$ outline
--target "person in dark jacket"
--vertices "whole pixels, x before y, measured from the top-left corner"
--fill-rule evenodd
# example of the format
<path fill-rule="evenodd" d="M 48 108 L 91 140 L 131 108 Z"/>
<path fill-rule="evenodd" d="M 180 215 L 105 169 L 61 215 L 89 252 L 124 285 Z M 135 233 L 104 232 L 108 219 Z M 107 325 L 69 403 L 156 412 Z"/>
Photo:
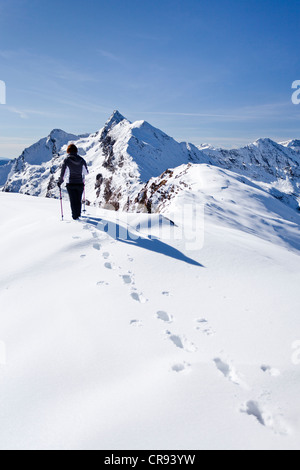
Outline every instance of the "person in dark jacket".
<path fill-rule="evenodd" d="M 69 156 L 65 160 L 61 172 L 60 178 L 58 182 L 59 189 L 66 179 L 67 186 L 67 190 L 69 195 L 73 219 L 77 220 L 81 217 L 82 201 L 82 197 L 84 190 L 85 177 L 88 173 L 88 170 L 86 162 L 83 158 L 78 155 L 78 151 L 77 147 L 73 144 L 68 146 L 67 152 Z"/>

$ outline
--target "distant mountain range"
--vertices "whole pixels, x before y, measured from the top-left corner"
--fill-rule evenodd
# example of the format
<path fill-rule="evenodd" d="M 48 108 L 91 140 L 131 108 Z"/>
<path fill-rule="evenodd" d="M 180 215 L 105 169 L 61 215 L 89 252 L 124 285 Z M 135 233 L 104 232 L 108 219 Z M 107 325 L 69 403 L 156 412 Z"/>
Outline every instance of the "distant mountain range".
<path fill-rule="evenodd" d="M 203 164 L 229 170 L 241 181 L 246 180 L 268 193 L 293 209 L 299 210 L 300 200 L 300 139 L 277 143 L 269 139 L 261 139 L 240 149 L 227 150 L 206 145 L 196 146 L 190 143 L 180 143 L 143 120 L 132 123 L 116 111 L 98 132 L 88 135 L 73 135 L 60 130 L 53 130 L 50 135 L 25 150 L 20 157 L 0 167 L 0 186 L 3 191 L 53 198 L 58 198 L 58 190 L 56 185 L 69 141 L 75 143 L 79 147 L 79 152 L 87 161 L 90 173 L 85 184 L 88 203 L 102 207 L 112 207 L 116 210 L 146 211 L 157 210 L 162 206 L 156 202 L 165 198 L 164 205 L 170 203 L 174 195 L 181 191 L 179 185 L 167 198 L 163 188 L 174 174 L 174 169 L 181 167 L 181 176 L 192 165 Z M 99 197 L 96 195 L 95 182 L 97 173 L 103 173 L 104 181 Z M 182 185 L 185 179 L 180 178 Z"/>

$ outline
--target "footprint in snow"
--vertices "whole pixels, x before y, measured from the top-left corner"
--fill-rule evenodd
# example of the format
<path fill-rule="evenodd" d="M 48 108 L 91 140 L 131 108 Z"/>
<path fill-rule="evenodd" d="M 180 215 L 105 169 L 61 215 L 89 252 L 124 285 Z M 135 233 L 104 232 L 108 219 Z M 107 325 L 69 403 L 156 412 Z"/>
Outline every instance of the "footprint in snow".
<path fill-rule="evenodd" d="M 166 312 L 164 311 L 158 311 L 156 314 L 156 318 L 164 322 L 168 323 L 172 323 L 173 321 L 173 317 Z"/>
<path fill-rule="evenodd" d="M 191 365 L 188 363 L 184 362 L 182 363 L 178 363 L 173 365 L 172 367 L 172 371 L 178 373 L 186 373 L 190 371 Z"/>
<path fill-rule="evenodd" d="M 141 328 L 139 327 L 143 327 L 143 325 L 142 321 L 136 320 L 131 320 L 130 325 L 131 326 Z"/>
<path fill-rule="evenodd" d="M 263 426 L 272 430 L 275 434 L 279 434 L 285 436 L 289 434 L 289 431 L 280 414 L 273 413 L 258 402 L 259 401 L 250 400 L 240 408 L 240 412 L 248 415 L 255 418 L 259 424 Z"/>
<path fill-rule="evenodd" d="M 189 341 L 183 336 L 175 335 L 170 332 L 171 331 L 166 331 L 166 335 L 167 337 L 177 348 L 182 349 L 188 352 L 192 353 L 197 352 L 197 348 L 193 343 Z"/>
<path fill-rule="evenodd" d="M 219 358 L 214 358 L 214 362 L 217 368 L 223 375 L 223 376 L 236 385 L 240 385 L 239 386 L 243 385 L 242 381 L 238 375 L 234 367 L 226 362 Z"/>
<path fill-rule="evenodd" d="M 106 262 L 104 265 L 105 268 L 110 270 L 114 270 L 115 268 L 113 264 L 109 262 Z"/>
<path fill-rule="evenodd" d="M 102 286 L 107 286 L 110 284 L 104 281 L 99 281 L 97 284 L 97 286 L 101 287 Z"/>
<path fill-rule="evenodd" d="M 144 304 L 148 302 L 148 301 L 144 296 L 143 294 L 139 294 L 138 292 L 134 292 L 134 290 L 131 294 L 131 298 L 136 301 L 142 304 Z"/>
<path fill-rule="evenodd" d="M 201 331 L 204 335 L 209 336 L 213 336 L 215 333 L 211 327 L 209 325 L 207 320 L 203 318 L 201 319 L 197 319 L 196 321 L 198 325 L 196 328 L 196 330 Z"/>
<path fill-rule="evenodd" d="M 126 285 L 130 285 L 134 283 L 132 278 L 129 274 L 127 275 L 120 275 L 120 276 L 122 279 L 124 284 Z"/>
<path fill-rule="evenodd" d="M 103 257 L 104 259 L 108 259 L 110 257 L 110 253 L 106 252 L 104 254 L 103 252 Z"/>
<path fill-rule="evenodd" d="M 94 243 L 93 246 L 94 249 L 98 251 L 102 250 L 101 249 L 101 245 L 98 243 Z"/>
<path fill-rule="evenodd" d="M 84 254 L 79 257 L 82 259 L 86 258 L 86 255 Z"/>
<path fill-rule="evenodd" d="M 279 370 L 270 366 L 264 365 L 262 365 L 261 368 L 262 371 L 267 374 L 273 377 L 279 377 L 281 374 Z"/>
<path fill-rule="evenodd" d="M 166 297 L 170 297 L 173 295 L 169 292 L 167 291 L 163 291 L 165 292 L 162 292 L 162 295 Z"/>

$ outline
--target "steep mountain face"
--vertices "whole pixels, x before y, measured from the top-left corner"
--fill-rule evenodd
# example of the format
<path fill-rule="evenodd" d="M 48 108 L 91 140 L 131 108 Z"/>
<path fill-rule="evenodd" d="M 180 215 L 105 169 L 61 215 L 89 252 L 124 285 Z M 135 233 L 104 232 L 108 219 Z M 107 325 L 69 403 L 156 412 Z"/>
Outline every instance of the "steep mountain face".
<path fill-rule="evenodd" d="M 4 161 L 2 165 L 0 162 L 0 188 L 4 186 L 11 171 L 12 167 L 12 161 L 6 162 Z"/>
<path fill-rule="evenodd" d="M 160 175 L 169 168 L 190 162 L 196 162 L 201 163 L 209 160 L 206 155 L 194 146 L 186 144 L 180 144 L 160 130 L 155 128 L 145 121 L 139 121 L 131 123 L 116 111 L 100 132 L 99 147 L 97 154 L 97 159 L 92 166 L 93 171 L 101 172 L 104 177 L 104 184 L 97 202 L 104 204 L 112 205 L 115 209 L 127 209 L 141 187 L 142 183 L 146 183 L 151 177 Z M 87 194 L 91 202 L 95 202 L 95 193 L 93 189 L 94 177 L 91 182 L 87 182 Z"/>
<path fill-rule="evenodd" d="M 269 139 L 261 139 L 243 148 L 230 150 L 216 149 L 207 144 L 197 147 L 188 143 L 180 143 L 144 121 L 130 122 L 116 110 L 102 129 L 91 135 L 78 136 L 59 130 L 52 131 L 50 135 L 24 151 L 22 155 L 14 161 L 0 167 L 0 185 L 3 191 L 24 193 L 30 195 L 58 198 L 58 190 L 56 184 L 66 152 L 67 145 L 72 141 L 77 145 L 79 152 L 87 161 L 90 173 L 86 182 L 86 198 L 88 204 L 119 210 L 153 211 L 160 207 L 155 200 L 159 196 L 163 205 L 168 205 L 176 193 L 181 191 L 184 180 L 166 196 L 164 192 L 165 181 L 169 180 L 174 173 L 172 169 L 191 164 L 207 164 L 223 168 L 236 173 L 237 178 L 242 176 L 295 210 L 300 208 L 300 141 L 294 140 L 279 144 Z M 103 184 L 99 191 L 95 189 L 96 174 L 103 174 Z"/>

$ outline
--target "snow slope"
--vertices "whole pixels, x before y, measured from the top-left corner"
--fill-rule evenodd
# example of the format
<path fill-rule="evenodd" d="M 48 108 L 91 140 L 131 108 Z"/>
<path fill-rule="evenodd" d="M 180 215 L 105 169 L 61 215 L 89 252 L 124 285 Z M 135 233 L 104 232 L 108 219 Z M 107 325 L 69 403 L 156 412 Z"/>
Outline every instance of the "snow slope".
<path fill-rule="evenodd" d="M 233 171 L 247 177 L 267 191 L 272 195 L 294 209 L 299 210 L 300 204 L 300 148 L 295 144 L 299 141 L 290 141 L 283 144 L 276 143 L 270 139 L 260 139 L 255 142 L 243 148 L 239 149 L 226 150 L 222 149 L 203 149 L 206 155 L 210 158 L 210 162 L 216 165 Z"/>
<path fill-rule="evenodd" d="M 181 166 L 172 170 L 168 170 L 158 178 L 153 178 L 144 186 L 131 207 L 133 211 L 166 214 L 172 220 L 181 209 L 185 200 L 195 207 L 205 206 L 205 213 L 207 217 L 217 221 L 219 225 L 233 227 L 255 235 L 276 244 L 280 241 L 290 250 L 300 250 L 300 214 L 288 207 L 281 201 L 277 199 L 247 178 L 227 170 L 209 165 L 190 164 Z"/>
<path fill-rule="evenodd" d="M 193 190 L 183 190 L 162 209 L 164 214 L 125 214 L 90 207 L 86 218 L 79 222 L 71 222 L 68 208 L 65 222 L 59 221 L 59 201 L 0 192 L 1 241 L 0 302 L 0 339 L 6 346 L 6 365 L 0 365 L 0 448 L 6 449 L 300 449 L 300 367 L 296 347 L 300 338 L 299 297 L 299 215 L 295 212 L 284 213 L 285 206 L 248 182 L 238 181 L 233 173 L 205 165 L 193 165 L 176 170 L 179 182 L 184 177 L 187 186 L 197 183 Z M 191 202 L 197 211 L 205 202 L 204 241 L 189 251 L 190 238 L 182 236 L 193 232 L 193 214 L 181 221 L 181 211 Z M 149 238 L 149 219 L 154 224 Z"/>

